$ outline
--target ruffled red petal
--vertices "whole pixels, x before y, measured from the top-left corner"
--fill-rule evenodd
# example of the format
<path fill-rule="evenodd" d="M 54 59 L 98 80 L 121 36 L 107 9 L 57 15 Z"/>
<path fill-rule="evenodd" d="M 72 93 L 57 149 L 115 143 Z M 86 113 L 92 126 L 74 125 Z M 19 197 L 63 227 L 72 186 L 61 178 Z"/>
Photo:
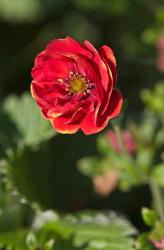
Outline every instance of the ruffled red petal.
<path fill-rule="evenodd" d="M 56 53 L 66 53 L 81 54 L 91 59 L 92 57 L 92 53 L 81 44 L 76 41 L 72 38 L 68 36 L 66 38 L 62 39 L 55 39 L 50 42 L 46 48 L 47 53 L 51 55 L 54 55 Z"/>
<path fill-rule="evenodd" d="M 113 81 L 114 81 L 112 73 L 108 64 L 101 55 L 101 52 L 100 55 L 99 55 L 96 49 L 87 41 L 85 41 L 85 46 L 86 44 L 87 48 L 91 50 L 94 54 L 95 55 L 94 60 L 97 64 L 100 72 L 101 78 L 99 92 L 101 92 L 100 97 L 101 101 L 100 114 L 105 112 L 106 109 L 108 105 L 113 88 Z M 103 86 L 105 91 L 102 90 L 102 86 Z"/>
<path fill-rule="evenodd" d="M 106 63 L 107 64 L 110 71 L 112 72 L 113 82 L 115 85 L 117 78 L 116 64 L 116 60 L 113 52 L 111 48 L 105 45 L 103 46 L 101 46 L 98 50 L 98 51 L 100 55 Z"/>
<path fill-rule="evenodd" d="M 94 57 L 93 56 L 93 61 L 97 64 L 99 72 L 100 72 L 101 80 L 101 84 L 106 92 L 109 87 L 110 84 L 111 89 L 113 84 L 112 81 L 113 79 L 109 76 L 107 67 L 103 60 L 101 58 L 99 54 L 98 53 L 98 52 L 94 47 L 89 41 L 85 41 L 84 43 L 87 48 L 93 53 Z"/>
<path fill-rule="evenodd" d="M 68 124 L 68 120 L 70 120 L 72 116 L 72 114 L 66 114 L 68 115 L 63 115 L 56 118 L 52 119 L 51 120 L 52 125 L 56 131 L 61 133 L 64 134 L 73 134 L 77 132 L 80 128 L 80 124 L 78 123 Z"/>
<path fill-rule="evenodd" d="M 113 90 L 108 106 L 105 113 L 102 116 L 100 115 L 97 116 L 97 125 L 100 126 L 101 126 L 101 123 L 102 125 L 107 116 L 107 118 L 108 122 L 110 119 L 115 117 L 118 116 L 121 111 L 122 106 L 123 102 L 123 98 L 121 94 L 118 90 Z"/>
<path fill-rule="evenodd" d="M 97 114 L 97 112 L 92 112 L 88 114 L 87 115 L 83 121 L 81 127 L 82 131 L 87 135 L 92 134 L 99 132 L 107 126 L 109 120 L 112 118 L 116 117 L 120 113 L 122 106 L 123 99 L 119 91 L 115 90 L 112 93 L 110 101 L 108 107 L 107 112 L 102 116 Z"/>
<path fill-rule="evenodd" d="M 40 82 L 44 81 L 48 82 L 49 81 L 54 82 L 61 78 L 64 78 L 68 76 L 70 72 L 74 70 L 74 63 L 71 58 L 67 58 L 62 56 L 63 55 L 57 55 L 53 57 L 49 55 L 46 53 L 45 52 L 42 56 L 42 60 L 39 58 L 36 62 L 40 61 L 39 64 L 37 62 L 34 66 L 32 70 L 32 76 L 35 80 L 36 81 Z"/>

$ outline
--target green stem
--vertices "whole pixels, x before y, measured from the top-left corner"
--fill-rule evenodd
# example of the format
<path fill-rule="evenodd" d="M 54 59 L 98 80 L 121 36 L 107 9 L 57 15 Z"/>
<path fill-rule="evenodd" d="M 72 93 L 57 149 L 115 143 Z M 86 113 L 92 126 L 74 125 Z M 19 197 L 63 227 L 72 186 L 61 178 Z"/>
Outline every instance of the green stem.
<path fill-rule="evenodd" d="M 118 125 L 114 125 L 113 127 L 118 139 L 119 143 L 121 147 L 122 153 L 123 151 L 125 155 L 129 155 L 127 153 L 127 151 L 124 144 L 124 140 L 123 139 L 121 130 L 119 126 Z"/>
<path fill-rule="evenodd" d="M 156 211 L 157 211 L 161 221 L 164 222 L 164 211 L 162 199 L 160 190 L 156 182 L 151 178 L 149 178 L 149 182 L 148 180 L 149 185 L 152 195 L 154 203 L 154 205 L 156 209 Z"/>

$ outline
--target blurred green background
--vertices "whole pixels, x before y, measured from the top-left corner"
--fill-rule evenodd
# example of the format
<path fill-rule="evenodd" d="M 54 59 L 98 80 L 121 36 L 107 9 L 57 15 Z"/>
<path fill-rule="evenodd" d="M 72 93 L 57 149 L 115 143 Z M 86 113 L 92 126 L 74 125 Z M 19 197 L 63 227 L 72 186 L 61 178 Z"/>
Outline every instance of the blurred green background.
<path fill-rule="evenodd" d="M 1 82 L 0 95 L 3 97 L 12 92 L 20 94 L 24 90 L 29 91 L 29 86 L 31 81 L 30 72 L 34 58 L 39 51 L 42 50 L 49 41 L 54 38 L 64 37 L 68 35 L 72 36 L 79 41 L 89 40 L 97 47 L 104 44 L 110 45 L 113 49 L 117 58 L 118 68 L 118 85 L 124 95 L 128 100 L 129 105 L 136 109 L 140 108 L 139 94 L 140 90 L 145 86 L 151 87 L 161 76 L 155 66 L 157 54 L 155 46 L 164 24 L 164 6 L 163 1 L 147 0 L 77 0 L 17 0 L 13 1 L 7 0 L 0 0 L 0 25 L 1 35 L 0 44 L 1 42 L 0 51 L 1 56 L 0 67 Z"/>
<path fill-rule="evenodd" d="M 31 79 L 30 73 L 35 56 L 42 50 L 51 39 L 64 37 L 69 35 L 81 42 L 86 39 L 90 41 L 97 47 L 106 44 L 113 49 L 117 59 L 118 79 L 118 87 L 124 95 L 125 103 L 124 113 L 127 120 L 132 118 L 139 121 L 144 108 L 140 98 L 140 93 L 143 88 L 151 88 L 163 78 L 164 69 L 158 62 L 162 49 L 158 45 L 162 36 L 164 36 L 164 0 L 157 0 L 39 0 L 0 0 L 0 97 L 1 101 L 0 124 L 0 134 L 1 180 L 5 174 L 6 168 L 10 168 L 8 179 L 12 176 L 11 183 L 1 185 L 0 211 L 4 209 L 8 223 L 1 217 L 3 228 L 8 228 L 28 224 L 29 219 L 26 215 L 30 213 L 28 207 L 20 214 L 18 208 L 13 206 L 13 218 L 10 209 L 11 204 L 17 203 L 17 198 L 10 197 L 14 187 L 28 200 L 37 202 L 45 209 L 54 208 L 60 211 L 76 211 L 89 208 L 100 209 L 115 209 L 127 215 L 141 229 L 139 213 L 141 206 L 149 204 L 150 200 L 148 187 L 137 188 L 128 193 L 121 193 L 117 191 L 105 198 L 101 197 L 94 192 L 91 180 L 78 170 L 76 164 L 79 159 L 85 156 L 96 154 L 96 135 L 86 137 L 80 133 L 73 135 L 57 135 L 53 137 L 54 133 L 47 122 L 42 124 L 39 112 L 34 112 L 35 104 L 28 101 L 26 94 L 20 97 L 25 91 L 29 92 Z M 8 161 L 3 162 L 7 154 Z M 20 219 L 15 219 L 16 215 Z"/>

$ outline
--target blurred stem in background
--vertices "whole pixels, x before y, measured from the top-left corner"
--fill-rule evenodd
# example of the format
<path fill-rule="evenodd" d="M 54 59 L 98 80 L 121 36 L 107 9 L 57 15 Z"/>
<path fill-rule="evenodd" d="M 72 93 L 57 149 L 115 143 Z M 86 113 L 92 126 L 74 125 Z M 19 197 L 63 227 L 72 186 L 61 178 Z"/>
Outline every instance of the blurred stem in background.
<path fill-rule="evenodd" d="M 149 177 L 149 182 L 148 182 L 152 196 L 153 200 L 154 208 L 155 206 L 156 211 L 158 214 L 160 218 L 161 222 L 164 222 L 164 210 L 162 198 L 161 193 L 161 191 L 154 179 L 150 178 Z"/>
<path fill-rule="evenodd" d="M 151 195 L 152 195 L 153 203 L 155 209 L 158 214 L 161 221 L 162 222 L 164 222 L 164 210 L 162 196 L 160 187 L 158 185 L 154 179 L 148 176 L 145 176 L 145 172 L 144 174 L 135 164 L 135 168 L 137 173 L 143 181 L 147 183 L 150 189 Z M 120 147 L 121 145 L 122 151 L 126 156 L 127 157 L 132 161 L 134 165 L 134 162 L 130 155 L 128 153 L 125 147 L 123 138 L 121 129 L 119 125 L 115 124 L 113 124 L 113 128 L 116 134 L 119 141 Z"/>

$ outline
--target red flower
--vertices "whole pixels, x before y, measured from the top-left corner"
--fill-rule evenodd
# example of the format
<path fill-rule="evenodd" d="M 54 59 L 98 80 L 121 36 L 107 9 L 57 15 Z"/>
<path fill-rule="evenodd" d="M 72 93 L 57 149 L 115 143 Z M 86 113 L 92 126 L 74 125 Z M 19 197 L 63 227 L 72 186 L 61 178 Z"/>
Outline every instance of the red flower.
<path fill-rule="evenodd" d="M 84 44 L 80 44 L 70 37 L 66 37 L 65 39 L 56 39 L 50 42 L 43 52 L 37 55 L 34 66 L 32 70 L 32 75 L 33 79 L 31 87 L 32 94 L 46 119 L 50 120 L 55 130 L 61 133 L 74 133 L 81 129 L 86 134 L 90 134 L 97 133 L 105 127 L 110 119 L 116 117 L 120 112 L 122 105 L 122 96 L 115 86 L 116 80 L 116 62 L 112 50 L 107 46 L 103 46 L 96 50 L 91 43 L 85 40 Z"/>
<path fill-rule="evenodd" d="M 126 149 L 128 153 L 132 154 L 135 153 L 136 150 L 136 146 L 135 141 L 132 135 L 129 131 L 123 130 L 122 133 L 122 137 L 125 149 Z M 108 131 L 107 134 L 108 139 L 109 139 L 112 146 L 115 151 L 119 153 L 122 152 L 122 145 L 121 147 L 119 139 L 117 135 L 114 131 Z"/>

